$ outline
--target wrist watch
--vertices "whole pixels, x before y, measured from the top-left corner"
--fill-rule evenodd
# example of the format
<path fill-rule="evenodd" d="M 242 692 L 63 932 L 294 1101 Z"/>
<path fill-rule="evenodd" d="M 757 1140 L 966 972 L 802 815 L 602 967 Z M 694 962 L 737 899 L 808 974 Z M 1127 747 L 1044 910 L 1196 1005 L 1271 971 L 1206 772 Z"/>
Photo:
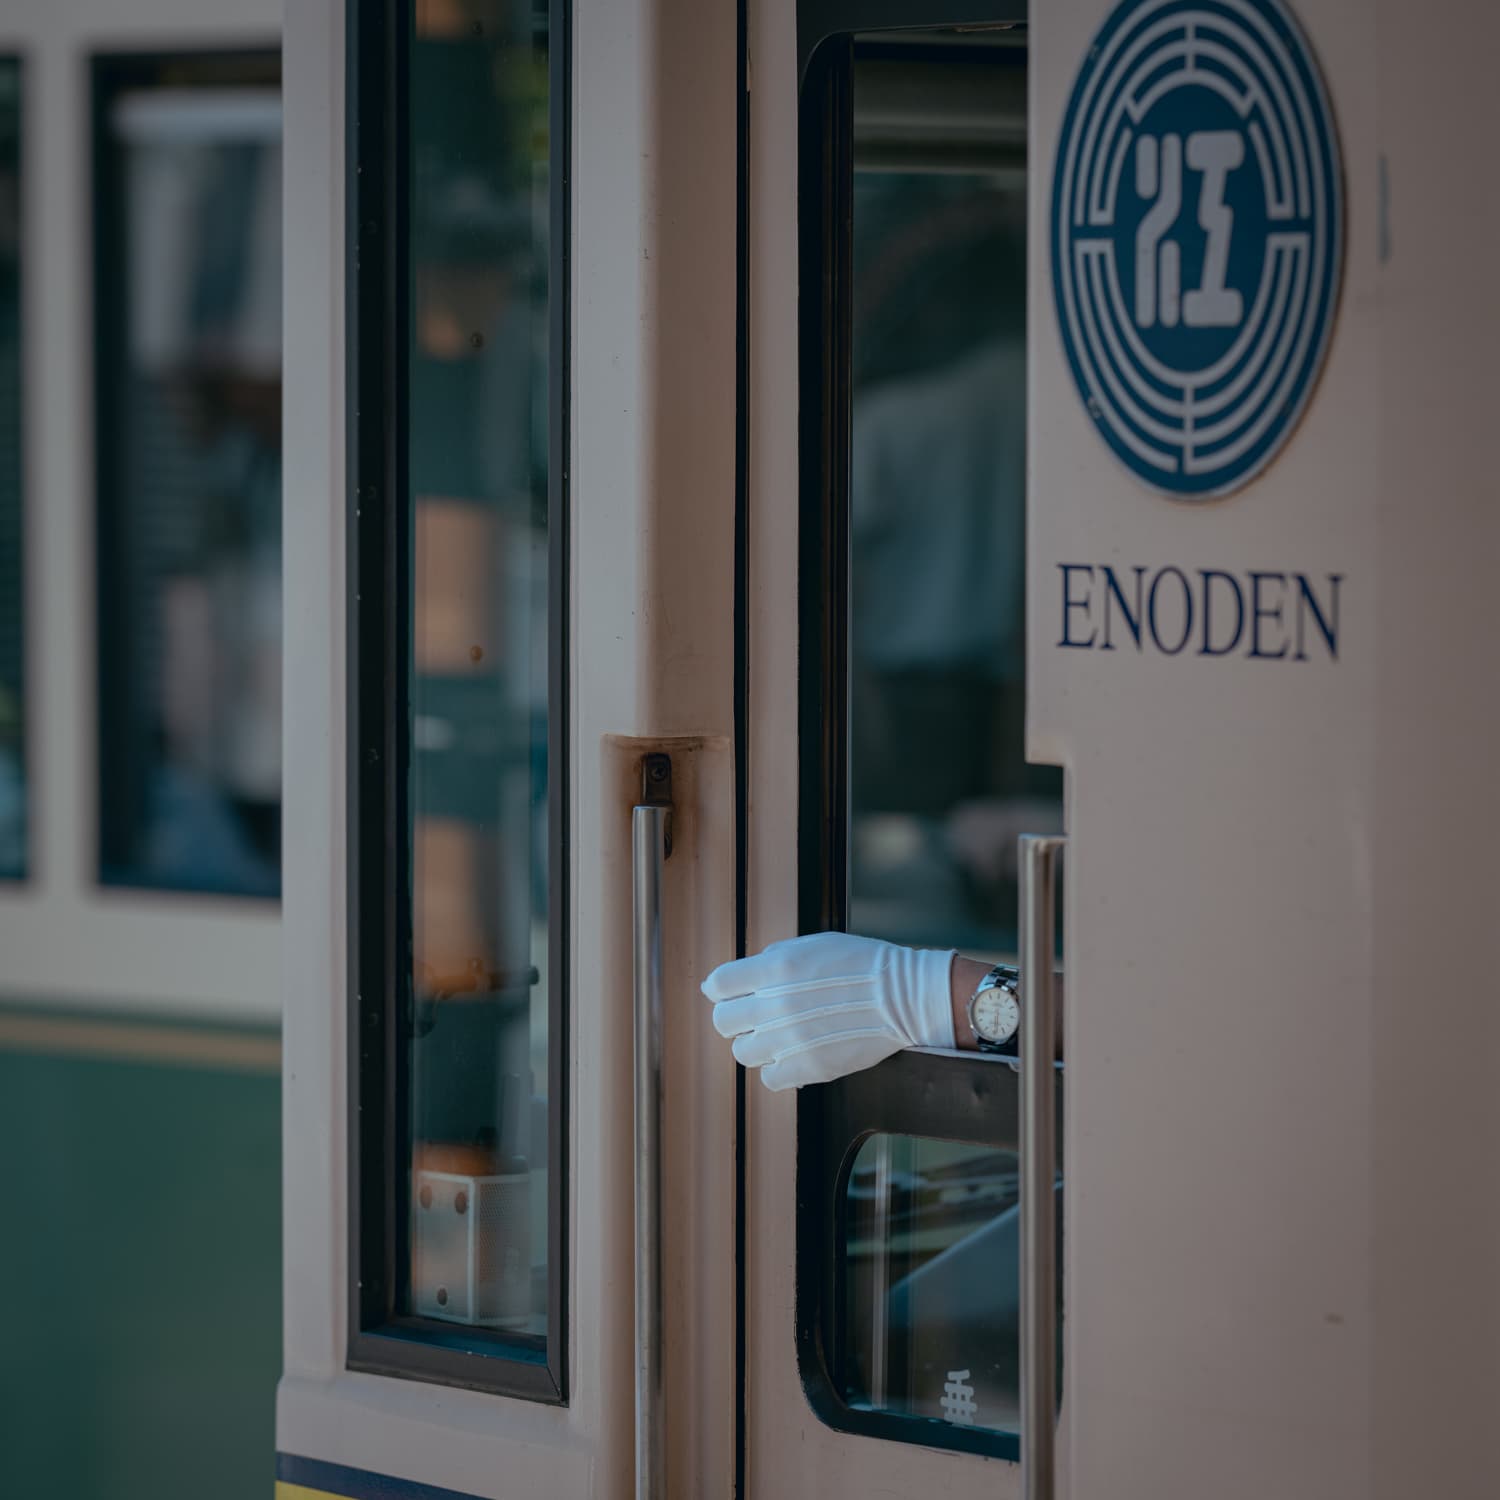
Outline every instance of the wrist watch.
<path fill-rule="evenodd" d="M 1011 1057 L 1018 1056 L 1019 1046 L 1020 1008 L 1018 994 L 1020 971 L 1012 965 L 995 965 L 982 979 L 968 1002 L 967 1013 L 969 1024 L 979 1050 Z"/>

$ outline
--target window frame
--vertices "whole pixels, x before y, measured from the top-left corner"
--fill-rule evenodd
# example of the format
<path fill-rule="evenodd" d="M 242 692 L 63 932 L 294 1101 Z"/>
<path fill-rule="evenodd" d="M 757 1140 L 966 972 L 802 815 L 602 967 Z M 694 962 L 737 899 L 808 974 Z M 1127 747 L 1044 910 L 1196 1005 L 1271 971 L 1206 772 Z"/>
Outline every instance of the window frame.
<path fill-rule="evenodd" d="M 113 102 L 129 91 L 155 87 L 282 86 L 282 55 L 279 45 L 253 44 L 242 46 L 99 48 L 88 53 L 91 214 L 89 284 L 93 295 L 89 322 L 93 343 L 90 385 L 95 460 L 92 487 L 96 602 L 94 628 L 96 678 L 93 688 L 94 819 L 92 885 L 104 891 L 157 894 L 174 900 L 219 902 L 279 909 L 281 896 L 279 843 L 277 893 L 273 895 L 211 887 L 193 887 L 139 876 L 106 878 L 108 831 L 140 817 L 132 789 L 133 756 L 106 751 L 106 725 L 128 721 L 134 673 L 108 670 L 125 621 L 137 611 L 130 600 L 120 601 L 126 586 L 113 562 L 121 550 L 120 536 L 132 523 L 121 482 L 120 435 L 126 420 L 121 383 L 113 378 L 126 370 L 130 301 L 126 284 L 130 265 L 122 250 L 127 220 L 125 184 L 109 116 Z"/>
<path fill-rule="evenodd" d="M 548 0 L 549 153 L 548 720 L 548 1284 L 546 1341 L 399 1314 L 398 1184 L 406 1180 L 396 1110 L 403 1070 L 400 1015 L 410 981 L 409 808 L 410 632 L 407 435 L 410 187 L 409 0 L 345 0 L 346 117 L 347 525 L 348 1057 L 348 1369 L 554 1404 L 567 1403 L 569 1033 L 568 1028 L 568 609 L 571 8 L 567 0 Z"/>
<path fill-rule="evenodd" d="M 799 450 L 798 927 L 804 933 L 847 927 L 849 855 L 849 506 L 852 345 L 853 69 L 855 32 L 1026 23 L 1028 0 L 948 0 L 935 10 L 928 0 L 798 0 Z M 796 1348 L 803 1388 L 817 1416 L 834 1431 L 1019 1461 L 1020 1434 L 968 1428 L 929 1418 L 861 1411 L 844 1401 L 837 1362 L 843 1313 L 842 1268 L 848 1179 L 861 1144 L 881 1132 L 1016 1149 L 1016 1137 L 1001 1122 L 1018 1119 L 1018 1076 L 986 1057 L 903 1052 L 862 1073 L 797 1091 Z"/>

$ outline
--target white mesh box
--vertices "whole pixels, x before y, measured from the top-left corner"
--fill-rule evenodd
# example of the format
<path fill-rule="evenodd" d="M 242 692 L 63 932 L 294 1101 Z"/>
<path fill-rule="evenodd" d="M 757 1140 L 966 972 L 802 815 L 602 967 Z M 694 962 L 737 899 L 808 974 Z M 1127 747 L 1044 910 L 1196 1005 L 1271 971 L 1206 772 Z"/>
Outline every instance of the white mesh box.
<path fill-rule="evenodd" d="M 530 1310 L 529 1174 L 475 1176 L 420 1170 L 414 1173 L 412 1215 L 412 1308 L 417 1315 L 474 1325 L 520 1327 L 528 1321 Z"/>

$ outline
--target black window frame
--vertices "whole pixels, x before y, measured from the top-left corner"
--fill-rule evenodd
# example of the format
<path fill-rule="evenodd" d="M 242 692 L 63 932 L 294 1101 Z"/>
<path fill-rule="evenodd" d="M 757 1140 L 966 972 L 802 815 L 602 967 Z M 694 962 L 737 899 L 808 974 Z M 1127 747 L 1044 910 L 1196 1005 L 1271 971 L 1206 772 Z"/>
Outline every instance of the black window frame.
<path fill-rule="evenodd" d="M 89 54 L 89 72 L 93 370 L 95 642 L 96 675 L 94 736 L 96 802 L 94 881 L 104 889 L 151 892 L 187 901 L 202 900 L 279 907 L 280 883 L 275 895 L 185 885 L 135 874 L 107 877 L 111 842 L 138 819 L 142 768 L 132 736 L 109 736 L 108 724 L 128 724 L 136 681 L 133 671 L 108 671 L 111 661 L 132 662 L 127 637 L 142 608 L 113 560 L 124 552 L 131 517 L 121 455 L 128 416 L 122 385 L 112 378 L 124 370 L 129 336 L 128 258 L 121 252 L 126 215 L 125 184 L 109 119 L 112 104 L 126 92 L 173 87 L 282 87 L 282 54 L 278 41 L 269 39 L 240 46 L 108 48 Z"/>
<path fill-rule="evenodd" d="M 866 32 L 1025 25 L 1028 0 L 799 0 L 797 11 L 799 86 L 799 711 L 798 921 L 801 933 L 845 928 L 848 920 L 849 510 L 852 339 L 853 38 Z M 837 1357 L 843 1342 L 842 1255 L 846 1241 L 848 1181 L 859 1148 L 876 1133 L 928 1137 L 1014 1150 L 1019 1076 L 992 1059 L 903 1052 L 862 1073 L 799 1091 L 797 1128 L 796 1337 L 799 1370 L 809 1403 L 826 1426 L 853 1434 L 1019 1461 L 1020 1435 L 960 1426 L 929 1418 L 854 1409 L 846 1402 Z"/>
<path fill-rule="evenodd" d="M 411 0 L 346 0 L 346 264 L 348 752 L 348 1317 L 347 1368 L 558 1405 L 568 1400 L 568 888 L 568 613 L 569 255 L 571 19 L 569 0 L 548 0 L 549 149 L 548 726 L 548 1144 L 548 1300 L 546 1339 L 467 1328 L 397 1312 L 400 1266 L 398 1185 L 406 1180 L 396 1106 L 404 1070 L 402 1015 L 411 979 L 409 803 L 410 697 L 406 658 L 410 632 L 407 433 L 410 185 L 409 47 Z"/>

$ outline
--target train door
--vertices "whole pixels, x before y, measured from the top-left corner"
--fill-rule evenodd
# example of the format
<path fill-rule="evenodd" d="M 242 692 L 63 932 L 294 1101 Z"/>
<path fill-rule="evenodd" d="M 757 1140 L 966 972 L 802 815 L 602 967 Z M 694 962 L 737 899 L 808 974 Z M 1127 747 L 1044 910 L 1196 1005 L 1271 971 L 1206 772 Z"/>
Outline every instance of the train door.
<path fill-rule="evenodd" d="M 750 951 L 791 932 L 834 929 L 1014 962 L 1022 946 L 1019 835 L 1063 833 L 1063 771 L 1026 754 L 1028 222 L 1035 193 L 1028 113 L 1032 38 L 1024 5 L 804 3 L 751 6 L 747 237 L 749 526 L 746 913 Z M 745 1125 L 745 1494 L 1022 1494 L 1023 1402 L 1020 1078 L 1003 1061 L 971 1054 L 909 1052 L 795 1096 L 749 1084 Z M 1055 1357 L 1056 1294 L 1032 1347 Z M 1054 1175 L 1033 1188 L 1055 1242 Z M 1031 1270 L 1055 1278 L 1054 1244 Z"/>
<path fill-rule="evenodd" d="M 291 1495 L 624 1496 L 632 1491 L 636 1444 L 631 808 L 669 788 L 673 808 L 662 894 L 668 1034 L 658 1079 L 664 1128 L 659 1246 L 667 1359 L 654 1411 L 665 1426 L 673 1494 L 729 1494 L 735 1481 L 736 1069 L 696 990 L 703 972 L 734 951 L 737 27 L 734 7 L 520 0 L 319 0 L 287 14 L 288 442 L 289 754 L 287 828 L 286 1361 L 278 1399 L 278 1486 Z M 670 779 L 642 785 L 649 754 L 670 756 Z"/>
<path fill-rule="evenodd" d="M 746 1205 L 748 1493 L 1017 1493 L 1103 1497 L 1480 1495 L 1491 1482 L 1478 1442 L 1495 1388 L 1494 1203 L 1471 1192 L 1496 1137 L 1496 1103 L 1467 1047 L 1492 1056 L 1495 864 L 1485 852 L 1500 815 L 1486 769 L 1500 732 L 1482 577 L 1497 540 L 1479 410 L 1493 397 L 1494 302 L 1482 263 L 1494 205 L 1465 192 L 1485 114 L 1483 68 L 1451 57 L 1442 24 L 1315 3 L 1134 1 L 1017 7 L 788 2 L 750 7 L 749 389 L 751 578 L 800 574 L 798 618 L 750 589 L 749 946 L 824 924 L 995 953 L 1014 942 L 1015 834 L 1067 831 L 1059 946 L 1065 978 L 1059 1429 L 1025 1474 L 946 1449 L 1014 1458 L 1019 1323 L 1046 1339 L 1055 1304 L 1019 1300 L 1013 1182 L 1016 1106 L 980 1062 L 907 1055 L 797 1100 L 749 1089 Z M 1025 343 L 1006 295 L 1017 206 L 1025 205 Z M 1404 97 L 1454 101 L 1419 118 L 1386 102 L 1398 76 Z M 1013 472 L 1015 406 L 1025 406 L 1024 492 Z M 1009 623 L 1024 591 L 1025 655 Z"/>
<path fill-rule="evenodd" d="M 1486 134 L 1482 45 L 1444 62 L 1440 27 L 1364 23 L 1324 0 L 912 6 L 893 0 L 443 2 L 322 4 L 288 15 L 287 1294 L 277 1473 L 287 1495 L 1000 1495 L 1145 1497 L 1478 1494 L 1493 1375 L 1495 1208 L 1480 1191 L 1498 1124 L 1483 1062 L 1492 1047 L 1495 800 L 1484 774 L 1498 737 L 1482 586 L 1497 523 L 1482 502 L 1491 313 L 1481 255 L 1493 210 L 1462 187 Z M 793 1096 L 736 1071 L 695 986 L 724 957 L 827 926 L 1063 966 L 1066 1010 L 1056 1160 L 1021 1148 L 1022 1082 L 1003 1062 L 922 1052 Z M 1018 833 L 1067 838 L 1060 900 L 1015 850 Z M 633 1008 L 660 1003 L 660 1069 L 635 1066 Z M 1442 89 L 1446 110 L 1381 112 L 1396 59 L 1415 94 Z M 1054 1123 L 1035 1091 L 1028 1141 Z"/>

